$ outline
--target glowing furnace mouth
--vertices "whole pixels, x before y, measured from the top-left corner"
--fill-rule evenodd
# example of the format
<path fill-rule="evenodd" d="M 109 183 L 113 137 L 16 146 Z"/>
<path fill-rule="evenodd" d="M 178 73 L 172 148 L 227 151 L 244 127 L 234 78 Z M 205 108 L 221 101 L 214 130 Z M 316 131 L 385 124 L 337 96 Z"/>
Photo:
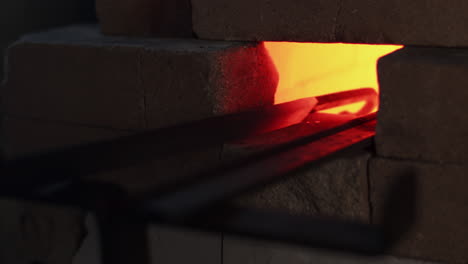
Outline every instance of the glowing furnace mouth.
<path fill-rule="evenodd" d="M 291 101 L 302 98 L 322 95 L 361 88 L 370 87 L 379 92 L 379 87 L 376 68 L 378 59 L 403 47 L 402 46 L 388 45 L 337 44 L 303 43 L 281 42 L 265 42 L 264 44 L 270 55 L 279 73 L 279 82 L 275 98 L 275 104 Z M 325 111 L 329 113 L 355 113 L 361 110 L 365 103 L 357 103 Z M 376 111 L 378 107 L 374 109 Z"/>

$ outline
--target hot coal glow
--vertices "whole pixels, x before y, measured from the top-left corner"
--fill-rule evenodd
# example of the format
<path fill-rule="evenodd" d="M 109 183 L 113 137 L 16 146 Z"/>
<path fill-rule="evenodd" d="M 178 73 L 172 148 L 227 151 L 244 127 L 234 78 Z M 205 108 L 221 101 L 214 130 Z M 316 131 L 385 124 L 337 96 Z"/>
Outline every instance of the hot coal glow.
<path fill-rule="evenodd" d="M 376 66 L 379 58 L 403 47 L 402 46 L 388 45 L 335 44 L 301 43 L 279 42 L 264 42 L 265 46 L 269 53 L 278 71 L 280 79 L 275 97 L 275 103 L 277 104 L 302 98 L 327 94 L 360 88 L 373 88 L 378 92 L 378 84 Z M 360 110 L 364 103 L 356 103 L 349 105 L 333 109 L 327 110 L 328 113 L 340 113 L 345 112 L 354 113 Z"/>

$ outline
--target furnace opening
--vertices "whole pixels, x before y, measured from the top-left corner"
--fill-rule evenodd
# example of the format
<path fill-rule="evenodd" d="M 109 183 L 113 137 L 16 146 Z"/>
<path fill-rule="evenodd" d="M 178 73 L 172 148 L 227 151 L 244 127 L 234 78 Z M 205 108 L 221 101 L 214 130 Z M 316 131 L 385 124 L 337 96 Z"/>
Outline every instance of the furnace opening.
<path fill-rule="evenodd" d="M 275 104 L 287 102 L 306 97 L 318 96 L 361 88 L 373 88 L 378 94 L 379 88 L 377 76 L 377 62 L 379 58 L 402 48 L 402 46 L 390 45 L 337 44 L 305 43 L 277 42 L 265 42 L 264 44 L 270 55 L 277 69 L 280 78 L 275 97 Z M 366 103 L 360 102 L 326 110 L 327 113 L 358 113 Z M 375 107 L 374 112 L 379 108 Z"/>

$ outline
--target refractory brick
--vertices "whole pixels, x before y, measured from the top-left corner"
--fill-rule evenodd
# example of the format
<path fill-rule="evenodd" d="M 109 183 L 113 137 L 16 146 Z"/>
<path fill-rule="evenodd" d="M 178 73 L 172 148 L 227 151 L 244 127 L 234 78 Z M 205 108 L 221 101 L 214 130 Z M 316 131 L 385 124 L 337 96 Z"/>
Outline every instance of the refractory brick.
<path fill-rule="evenodd" d="M 468 2 L 461 0 L 442 1 L 434 0 L 420 0 L 408 2 L 403 0 L 376 1 L 372 0 L 334 0 L 330 1 L 318 0 L 295 0 L 291 1 L 275 0 L 232 1 L 226 0 L 192 0 L 194 30 L 198 37 L 206 39 L 280 41 L 366 43 L 412 45 L 453 47 L 457 46 L 468 46 L 468 38 L 464 31 L 468 24 L 468 19 L 465 14 L 468 9 Z"/>
<path fill-rule="evenodd" d="M 372 0 L 294 0 L 290 1 L 278 0 L 241 0 L 237 1 L 223 0 L 179 0 L 175 1 L 163 0 L 152 1 L 146 0 L 124 1 L 97 0 L 98 13 L 104 34 L 117 34 L 130 36 L 183 37 L 195 35 L 202 39 L 254 41 L 336 42 L 456 47 L 468 47 L 468 38 L 464 31 L 468 24 L 468 19 L 465 14 L 468 9 L 468 2 L 461 0 L 440 1 L 436 0 L 420 0 L 408 2 L 403 0 L 376 1 Z"/>
<path fill-rule="evenodd" d="M 387 157 L 401 158 L 450 163 L 465 163 L 468 158 L 468 122 L 466 98 L 468 94 L 466 87 L 468 83 L 466 76 L 468 72 L 468 52 L 462 49 L 425 48 L 408 47 L 383 58 L 378 63 L 381 103 L 378 117 L 379 121 L 377 126 L 376 145 L 378 154 Z"/>
<path fill-rule="evenodd" d="M 468 19 L 465 14 L 468 9 L 468 2 L 461 0 L 440 1 L 436 0 L 419 0 L 410 2 L 403 0 L 389 0 L 385 1 L 365 0 L 354 1 L 352 0 L 344 0 L 342 5 L 339 20 L 339 24 L 336 37 L 338 41 L 354 43 L 378 43 L 412 45 L 425 46 L 442 46 L 447 47 L 464 46 L 468 46 L 468 36 L 463 33 L 468 25 Z"/>
<path fill-rule="evenodd" d="M 102 36 L 94 26 L 77 26 L 30 35 L 21 39 L 8 50 L 8 74 L 4 92 L 5 111 L 12 116 L 73 123 L 88 126 L 130 130 L 161 127 L 222 114 L 226 114 L 273 103 L 278 77 L 277 73 L 263 45 L 256 43 L 220 42 L 193 40 L 131 39 Z"/>
<path fill-rule="evenodd" d="M 367 195 L 367 169 L 368 161 L 371 155 L 367 152 L 363 152 L 358 154 L 339 158 L 300 172 L 281 182 L 267 186 L 252 193 L 241 197 L 237 202 L 241 205 L 249 208 L 264 209 L 271 209 L 297 215 L 306 215 L 320 217 L 333 217 L 338 219 L 359 221 L 367 223 L 369 220 L 369 203 Z"/>
<path fill-rule="evenodd" d="M 339 10 L 339 0 L 316 0 L 312 1 L 304 0 L 286 1 L 280 0 L 266 1 L 262 0 L 244 1 L 214 0 L 192 0 L 193 28 L 198 37 L 209 39 L 242 40 L 260 40 L 328 42 L 334 40 L 337 17 Z"/>

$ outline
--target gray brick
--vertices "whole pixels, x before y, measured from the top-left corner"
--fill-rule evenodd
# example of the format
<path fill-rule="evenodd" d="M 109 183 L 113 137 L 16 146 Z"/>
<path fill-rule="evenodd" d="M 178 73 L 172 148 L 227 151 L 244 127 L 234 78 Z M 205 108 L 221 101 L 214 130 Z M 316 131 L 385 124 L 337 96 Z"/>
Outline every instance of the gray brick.
<path fill-rule="evenodd" d="M 436 46 L 452 47 L 457 46 L 468 46 L 468 38 L 465 33 L 465 29 L 468 25 L 468 20 L 465 15 L 468 8 L 468 4 L 462 0 L 441 1 L 435 0 L 420 0 L 408 2 L 403 0 L 392 0 L 384 1 L 362 0 L 327 1 L 319 0 L 308 1 L 304 0 L 285 1 L 277 0 L 270 1 L 262 0 L 249 1 L 245 0 L 236 1 L 222 0 L 192 0 L 193 12 L 193 25 L 195 33 L 201 38 L 209 39 L 272 41 L 331 42 L 368 43 Z"/>
<path fill-rule="evenodd" d="M 238 203 L 243 206 L 251 208 L 280 210 L 290 214 L 309 215 L 324 217 L 333 217 L 343 219 L 350 219 L 365 222 L 369 222 L 369 206 L 367 194 L 367 164 L 371 154 L 364 152 L 359 154 L 333 160 L 303 171 L 291 176 L 291 178 L 263 188 L 251 194 L 245 195 L 239 199 Z"/>
<path fill-rule="evenodd" d="M 468 157 L 468 118 L 466 114 L 467 108 L 465 99 L 468 95 L 467 90 L 463 88 L 468 85 L 466 77 L 468 70 L 468 53 L 462 49 L 446 49 L 409 47 L 380 59 L 378 66 L 381 100 L 376 141 L 377 153 L 382 156 L 440 162 L 459 163 L 465 163 Z"/>
<path fill-rule="evenodd" d="M 139 129 L 160 127 L 221 114 L 229 113 L 261 105 L 272 104 L 278 76 L 266 51 L 262 45 L 251 43 L 219 42 L 192 40 L 142 39 L 130 39 L 101 36 L 95 27 L 71 27 L 25 37 L 10 48 L 8 62 L 9 72 L 4 93 L 6 112 L 19 117 L 72 123 L 89 126 L 119 129 Z"/>
<path fill-rule="evenodd" d="M 311 1 L 303 0 L 287 1 L 277 0 L 269 1 L 259 0 L 247 1 L 243 0 L 239 1 L 219 0 L 192 0 L 194 30 L 198 37 L 208 39 L 243 40 L 309 41 L 320 42 L 326 42 L 333 41 L 335 37 L 335 27 L 339 6 L 339 0 L 317 0 Z"/>
<path fill-rule="evenodd" d="M 404 0 L 389 0 L 385 1 L 363 0 L 356 1 L 350 0 L 343 1 L 341 14 L 339 20 L 339 28 L 337 31 L 337 39 L 352 43 L 382 43 L 395 44 L 451 47 L 468 45 L 468 37 L 464 33 L 468 24 L 468 19 L 465 14 L 468 9 L 468 2 L 461 0 L 440 1 L 436 0 L 418 0 L 409 2 Z"/>

